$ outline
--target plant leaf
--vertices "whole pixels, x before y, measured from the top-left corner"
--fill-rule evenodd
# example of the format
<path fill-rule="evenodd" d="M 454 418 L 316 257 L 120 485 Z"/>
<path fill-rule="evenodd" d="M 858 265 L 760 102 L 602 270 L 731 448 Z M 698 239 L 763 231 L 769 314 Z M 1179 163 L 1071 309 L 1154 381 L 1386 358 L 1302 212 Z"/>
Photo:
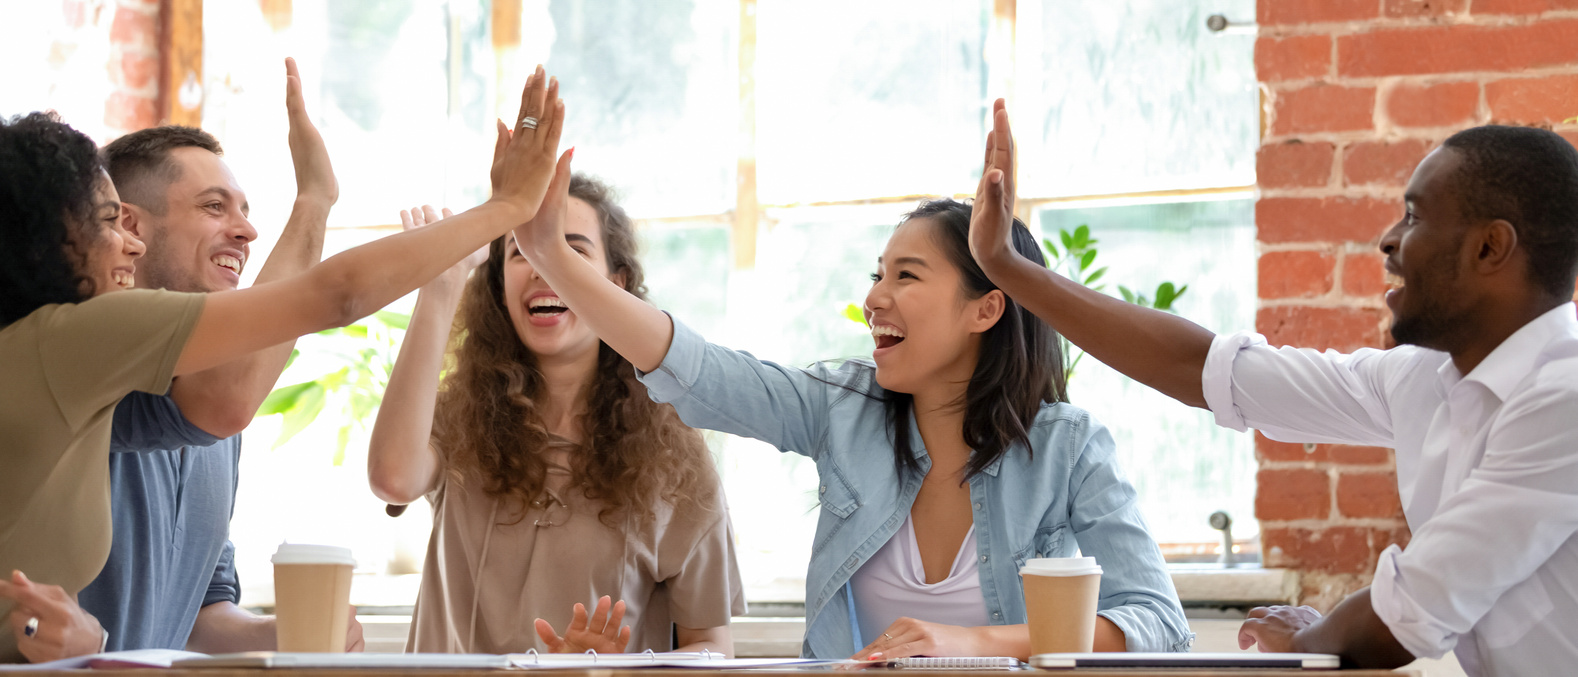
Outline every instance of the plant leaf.
<path fill-rule="evenodd" d="M 1089 276 L 1085 278 L 1084 283 L 1086 286 L 1090 286 L 1102 277 L 1107 272 L 1108 267 L 1104 266 L 1092 272 Z"/>
<path fill-rule="evenodd" d="M 1090 236 L 1090 229 L 1088 224 L 1082 224 L 1074 232 L 1073 237 L 1075 244 L 1081 248 L 1085 247 L 1092 243 Z"/>
<path fill-rule="evenodd" d="M 844 310 L 844 317 L 863 326 L 868 326 L 863 310 L 858 304 L 849 303 Z"/>
<path fill-rule="evenodd" d="M 374 314 L 374 318 L 389 327 L 401 330 L 407 330 L 411 319 L 410 314 L 399 313 L 391 311 L 379 311 Z"/>
<path fill-rule="evenodd" d="M 1121 295 L 1126 302 L 1131 303 L 1135 303 L 1136 298 L 1132 291 L 1123 285 L 1119 285 L 1118 288 Z"/>
<path fill-rule="evenodd" d="M 1156 308 L 1164 310 L 1170 306 L 1175 297 L 1175 286 L 1170 282 L 1164 282 L 1157 286 L 1155 293 L 1155 302 Z"/>
<path fill-rule="evenodd" d="M 324 407 L 326 391 L 317 381 L 306 384 L 310 387 L 301 392 L 297 406 L 285 412 L 280 434 L 273 446 L 276 450 L 313 422 Z"/>
<path fill-rule="evenodd" d="M 1072 250 L 1074 247 L 1074 239 L 1072 234 L 1066 229 L 1060 229 L 1060 240 L 1065 250 Z"/>
<path fill-rule="evenodd" d="M 348 443 L 351 430 L 350 423 L 340 428 L 337 441 L 337 449 L 332 459 L 332 465 L 336 467 L 342 466 L 344 461 L 345 453 Z"/>
<path fill-rule="evenodd" d="M 1081 258 L 1080 263 L 1080 270 L 1082 271 L 1089 268 L 1093 263 L 1097 255 L 1097 250 L 1091 249 L 1086 251 Z"/>
<path fill-rule="evenodd" d="M 261 405 L 254 417 L 260 417 L 284 413 L 297 407 L 298 403 L 303 392 L 317 384 L 314 380 L 302 383 L 281 387 L 272 391 Z"/>
<path fill-rule="evenodd" d="M 1048 255 L 1049 266 L 1050 268 L 1053 262 L 1060 258 L 1059 250 L 1058 248 L 1051 238 L 1043 238 L 1042 244 Z"/>

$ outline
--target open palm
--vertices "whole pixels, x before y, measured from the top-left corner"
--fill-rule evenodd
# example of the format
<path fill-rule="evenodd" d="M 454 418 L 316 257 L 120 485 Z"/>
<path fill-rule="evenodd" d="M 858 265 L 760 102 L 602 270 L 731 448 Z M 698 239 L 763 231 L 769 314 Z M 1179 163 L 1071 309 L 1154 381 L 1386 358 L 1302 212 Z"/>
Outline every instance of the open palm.
<path fill-rule="evenodd" d="M 590 616 L 583 604 L 575 604 L 571 622 L 562 636 L 556 633 L 549 622 L 541 618 L 535 620 L 535 630 L 552 653 L 583 653 L 590 650 L 600 653 L 624 653 L 630 639 L 632 628 L 621 624 L 627 607 L 624 602 L 611 603 L 610 597 L 602 596 Z"/>

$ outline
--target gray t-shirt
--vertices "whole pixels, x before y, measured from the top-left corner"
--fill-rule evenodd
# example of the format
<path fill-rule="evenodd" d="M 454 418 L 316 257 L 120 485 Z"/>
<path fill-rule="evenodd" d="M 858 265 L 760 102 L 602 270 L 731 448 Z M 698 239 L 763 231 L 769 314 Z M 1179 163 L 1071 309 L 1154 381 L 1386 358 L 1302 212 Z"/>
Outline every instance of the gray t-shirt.
<path fill-rule="evenodd" d="M 106 650 L 184 649 L 201 607 L 222 601 L 239 602 L 240 591 L 228 530 L 238 478 L 241 435 L 220 440 L 187 421 L 171 397 L 135 392 L 123 399 L 115 409 L 109 457 L 112 494 L 113 537 L 108 561 L 99 575 L 79 595 L 79 604 L 97 618 L 110 635 Z"/>

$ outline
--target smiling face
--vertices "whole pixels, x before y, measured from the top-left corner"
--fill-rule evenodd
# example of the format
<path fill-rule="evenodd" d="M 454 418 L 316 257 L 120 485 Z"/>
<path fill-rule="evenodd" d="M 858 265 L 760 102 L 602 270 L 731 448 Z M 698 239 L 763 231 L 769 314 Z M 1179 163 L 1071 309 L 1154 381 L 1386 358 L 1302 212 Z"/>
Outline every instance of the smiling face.
<path fill-rule="evenodd" d="M 95 187 L 92 210 L 89 215 L 91 222 L 87 228 L 73 230 L 78 233 L 92 233 L 91 241 L 81 243 L 76 248 L 81 254 L 82 260 L 80 274 L 92 282 L 94 296 L 134 286 L 137 260 L 144 252 L 143 242 L 123 229 L 123 210 L 117 191 L 106 173 Z"/>
<path fill-rule="evenodd" d="M 165 203 L 161 212 L 152 211 L 145 206 L 130 205 L 131 217 L 128 228 L 148 241 L 148 253 L 142 265 L 142 286 L 188 292 L 208 292 L 236 289 L 249 254 L 249 243 L 257 238 L 257 232 L 248 220 L 249 205 L 234 176 L 219 156 L 203 148 L 183 147 L 170 150 L 170 160 L 178 169 L 177 178 L 164 189 Z"/>
<path fill-rule="evenodd" d="M 519 252 L 512 233 L 506 237 L 503 273 L 504 302 L 510 318 L 521 341 L 540 359 L 559 359 L 572 360 L 598 348 L 599 339 L 587 326 L 580 322 Z M 600 271 L 608 275 L 608 262 L 597 212 L 591 205 L 577 198 L 570 197 L 564 229 L 566 241 L 578 253 Z M 610 275 L 610 279 L 623 287 L 621 276 Z"/>
<path fill-rule="evenodd" d="M 995 324 L 1002 311 L 1002 293 L 994 290 L 972 300 L 966 293 L 961 273 L 938 244 L 933 230 L 941 227 L 929 217 L 916 217 L 897 227 L 880 258 L 864 308 L 875 343 L 876 380 L 884 389 L 917 395 L 929 390 L 961 390 L 974 374 L 982 333 Z"/>
<path fill-rule="evenodd" d="M 1474 252 L 1464 251 L 1469 228 L 1455 190 L 1455 176 L 1461 164 L 1460 153 L 1450 148 L 1439 148 L 1427 156 L 1415 170 L 1404 196 L 1406 211 L 1404 217 L 1383 236 L 1379 246 L 1387 256 L 1386 269 L 1402 283 L 1387 293 L 1386 302 L 1393 314 L 1392 334 L 1396 342 L 1449 351 L 1452 333 L 1472 329 L 1466 320 L 1482 291 L 1463 281 Z"/>

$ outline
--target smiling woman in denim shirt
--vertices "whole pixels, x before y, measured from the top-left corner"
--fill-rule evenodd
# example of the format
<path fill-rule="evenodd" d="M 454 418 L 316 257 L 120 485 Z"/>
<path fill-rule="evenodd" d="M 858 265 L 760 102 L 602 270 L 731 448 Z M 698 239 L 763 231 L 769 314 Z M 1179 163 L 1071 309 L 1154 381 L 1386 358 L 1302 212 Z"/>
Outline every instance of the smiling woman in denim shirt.
<path fill-rule="evenodd" d="M 998 655 L 1028 657 L 1030 648 L 1019 568 L 1030 557 L 1094 556 L 1102 568 L 1095 646 L 1098 651 L 1185 651 L 1192 639 L 1160 553 L 1137 508 L 1135 491 L 1119 470 L 1111 436 L 1089 413 L 1066 403 L 1059 339 L 1051 329 L 995 288 L 972 260 L 967 243 L 970 206 L 947 199 L 925 203 L 898 226 L 879 260 L 864 307 L 877 346 L 871 359 L 793 369 L 706 342 L 691 330 L 613 284 L 570 248 L 563 233 L 566 176 L 560 176 L 535 219 L 516 230 L 523 254 L 579 319 L 636 367 L 655 400 L 672 403 L 686 424 L 751 437 L 815 459 L 820 477 L 821 511 L 806 582 L 807 631 L 801 654 L 817 658 Z M 1033 236 L 1016 221 L 1014 243 L 1020 254 L 1042 261 Z"/>

